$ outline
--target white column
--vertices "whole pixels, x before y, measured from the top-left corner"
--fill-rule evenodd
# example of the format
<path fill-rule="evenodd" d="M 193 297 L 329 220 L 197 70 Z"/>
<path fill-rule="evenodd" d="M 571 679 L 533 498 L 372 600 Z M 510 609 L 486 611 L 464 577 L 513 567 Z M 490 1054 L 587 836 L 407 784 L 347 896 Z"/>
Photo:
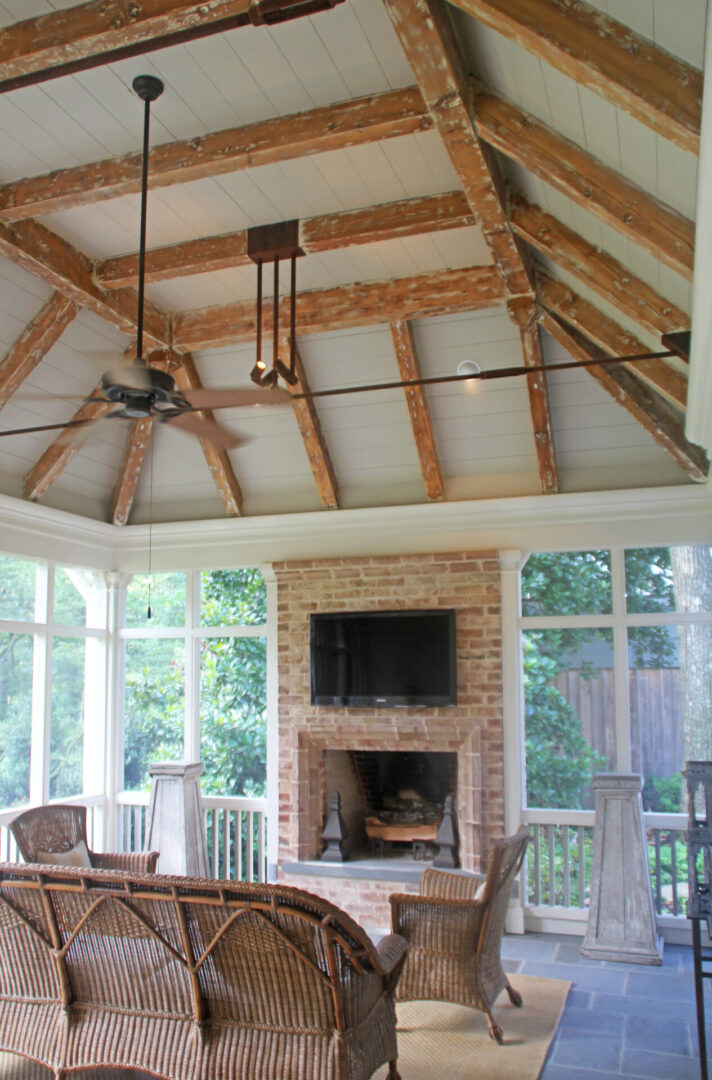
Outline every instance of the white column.
<path fill-rule="evenodd" d="M 266 688 L 267 712 L 266 746 L 267 766 L 267 860 L 269 880 L 276 880 L 276 873 L 279 839 L 279 746 L 278 701 L 279 680 L 278 675 L 278 640 L 277 581 L 272 565 L 260 566 L 266 587 L 267 632 L 266 651 L 267 683 Z"/>
<path fill-rule="evenodd" d="M 107 571 L 105 577 L 107 596 L 107 626 L 108 636 L 106 656 L 106 726 L 105 731 L 106 747 L 104 779 L 106 802 L 106 811 L 104 815 L 104 850 L 118 850 L 118 808 L 116 804 L 116 795 L 123 787 L 124 743 L 124 679 L 120 675 L 123 659 L 123 644 L 118 631 L 124 623 L 126 588 L 133 575 Z"/>
<path fill-rule="evenodd" d="M 511 835 L 519 828 L 525 800 L 524 793 L 525 762 L 524 747 L 524 718 L 521 679 L 522 656 L 519 624 L 520 610 L 520 573 L 527 556 L 518 550 L 499 551 L 501 600 L 502 670 L 504 798 L 505 835 Z M 524 895 L 526 879 L 525 874 L 519 874 L 517 898 L 511 902 L 507 918 L 507 931 L 513 933 L 524 933 Z"/>

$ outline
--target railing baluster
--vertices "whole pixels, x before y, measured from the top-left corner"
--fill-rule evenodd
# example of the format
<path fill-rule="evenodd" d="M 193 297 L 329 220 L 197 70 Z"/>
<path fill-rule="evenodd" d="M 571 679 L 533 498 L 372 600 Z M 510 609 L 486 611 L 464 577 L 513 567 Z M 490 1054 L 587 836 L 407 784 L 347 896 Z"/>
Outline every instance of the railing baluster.
<path fill-rule="evenodd" d="M 541 905 L 541 848 L 540 827 L 537 823 L 534 827 L 534 903 L 537 907 Z"/>
<path fill-rule="evenodd" d="M 555 825 L 546 825 L 547 835 L 549 870 L 549 897 L 548 902 L 550 906 L 554 906 L 556 897 L 555 870 Z"/>
<path fill-rule="evenodd" d="M 266 831 L 265 824 L 266 820 L 264 814 L 259 814 L 257 818 L 258 838 L 258 881 L 262 882 L 266 880 L 265 865 Z"/>
<path fill-rule="evenodd" d="M 565 824 L 562 829 L 563 865 L 563 902 L 565 907 L 570 907 L 571 885 L 570 851 L 569 846 L 569 826 Z"/>
<path fill-rule="evenodd" d="M 239 809 L 235 812 L 235 866 L 236 880 L 240 881 L 244 880 L 243 869 L 244 865 L 243 858 L 243 834 L 244 812 Z"/>
<path fill-rule="evenodd" d="M 677 870 L 676 851 L 676 846 L 677 836 L 676 832 L 670 831 L 669 835 L 671 855 L 672 902 L 672 911 L 673 915 L 678 915 L 679 911 Z"/>
<path fill-rule="evenodd" d="M 578 908 L 585 908 L 585 828 L 580 825 L 577 829 L 577 845 L 578 867 Z"/>
<path fill-rule="evenodd" d="M 247 810 L 247 842 L 246 861 L 247 865 L 246 869 L 247 873 L 246 879 L 249 883 L 254 881 L 254 815 L 252 810 Z"/>
<path fill-rule="evenodd" d="M 662 878 L 660 830 L 655 828 L 653 831 L 654 836 L 655 854 L 655 909 L 658 914 L 662 914 Z"/>
<path fill-rule="evenodd" d="M 224 880 L 231 880 L 230 835 L 230 826 L 231 812 L 229 808 L 222 809 L 223 821 L 223 847 L 224 853 L 223 874 L 222 876 Z"/>
<path fill-rule="evenodd" d="M 212 840 L 213 849 L 212 852 L 212 875 L 215 879 L 219 878 L 219 853 L 220 831 L 218 825 L 218 810 L 213 808 L 211 814 Z"/>

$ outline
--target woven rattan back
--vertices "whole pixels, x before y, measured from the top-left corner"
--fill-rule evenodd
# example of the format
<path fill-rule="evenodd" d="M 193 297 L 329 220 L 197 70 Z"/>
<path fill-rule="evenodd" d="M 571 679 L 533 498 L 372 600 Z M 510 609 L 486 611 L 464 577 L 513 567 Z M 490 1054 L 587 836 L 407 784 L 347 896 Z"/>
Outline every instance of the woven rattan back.
<path fill-rule="evenodd" d="M 80 805 L 53 804 L 30 809 L 17 816 L 10 824 L 10 828 L 17 844 L 20 853 L 26 862 L 37 862 L 37 852 L 48 852 L 59 853 L 69 851 L 82 841 L 87 844 L 86 821 L 87 807 Z"/>
<path fill-rule="evenodd" d="M 280 886 L 223 884 L 200 879 L 127 875 L 111 871 L 66 869 L 40 874 L 31 866 L 0 864 L 0 927 L 5 930 L 0 941 L 0 984 L 29 996 L 58 997 L 66 1007 L 75 1003 L 118 1008 L 141 1015 L 160 1013 L 191 1015 L 198 1024 L 207 1016 L 248 1024 L 325 1032 L 345 1029 L 352 1015 L 364 1016 L 383 991 L 378 956 L 368 936 L 340 910 L 311 894 Z M 23 973 L 18 984 L 17 954 L 8 957 L 6 949 L 18 933 L 22 939 Z"/>
<path fill-rule="evenodd" d="M 498 842 L 493 846 L 490 856 L 485 884 L 482 893 L 483 916 L 478 945 L 478 952 L 482 953 L 491 948 L 496 949 L 498 954 L 513 883 L 522 863 L 530 837 L 529 830 L 524 826 L 515 834 Z"/>

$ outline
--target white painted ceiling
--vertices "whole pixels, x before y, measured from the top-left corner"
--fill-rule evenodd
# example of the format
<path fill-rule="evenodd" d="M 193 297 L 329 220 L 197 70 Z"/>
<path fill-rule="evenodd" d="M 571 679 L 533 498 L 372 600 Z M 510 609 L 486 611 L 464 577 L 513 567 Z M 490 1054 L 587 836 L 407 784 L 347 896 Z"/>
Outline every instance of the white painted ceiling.
<path fill-rule="evenodd" d="M 153 110 L 151 144 L 156 145 L 415 83 L 381 0 L 347 0 L 332 11 L 274 28 L 245 28 L 8 93 L 0 99 L 0 183 L 136 150 L 140 145 L 142 107 L 129 87 L 136 74 L 155 73 L 167 86 Z M 431 131 L 160 189 L 149 196 L 149 245 L 153 247 L 255 225 L 454 190 L 459 182 L 438 134 Z M 694 217 L 697 159 L 459 10 L 453 20 L 472 73 L 684 214 Z M 526 384 L 519 378 L 487 383 L 478 394 L 448 383 L 427 389 L 448 500 L 536 494 L 541 491 Z M 691 483 L 687 476 L 636 422 L 582 370 L 551 373 L 548 381 L 561 492 Z M 317 406 L 344 508 L 427 502 L 404 394 L 390 391 L 318 400 Z M 229 453 L 249 515 L 319 510 L 321 503 L 291 407 L 222 410 L 221 422 L 251 437 L 247 446 Z M 131 347 L 130 339 L 94 315 L 82 311 L 0 414 L 0 430 L 68 420 L 110 363 L 105 356 Z M 308 256 L 298 262 L 299 289 L 397 278 L 430 271 L 492 263 L 479 228 L 471 227 Z M 137 488 L 131 522 L 223 517 L 222 506 L 198 441 L 156 424 L 151 451 Z M 473 358 L 485 369 L 522 364 L 519 334 L 501 305 L 490 310 L 414 321 L 414 333 L 423 376 L 454 374 L 460 360 Z M 313 391 L 399 378 L 386 312 L 383 325 L 303 337 L 298 344 Z M 502 159 L 507 174 L 527 196 L 619 261 L 685 311 L 690 311 L 690 283 L 540 180 Z M 107 521 L 126 433 L 123 423 L 104 421 L 43 497 L 44 504 Z M 701 69 L 705 0 L 601 0 L 594 5 Z M 137 250 L 139 196 L 127 196 L 49 215 L 41 221 L 94 259 Z M 181 311 L 254 298 L 254 269 L 240 267 L 147 286 L 147 294 L 167 311 Z M 5 353 L 52 293 L 47 284 L 0 258 L 0 353 Z M 52 440 L 53 432 L 0 438 L 0 492 L 21 498 L 23 478 Z M 248 386 L 255 351 L 250 343 L 196 353 L 200 377 L 207 387 Z M 2 0 L 0 26 L 72 5 L 59 0 Z M 572 279 L 571 286 L 653 347 L 659 343 Z M 544 333 L 545 357 L 553 361 L 567 357 Z"/>

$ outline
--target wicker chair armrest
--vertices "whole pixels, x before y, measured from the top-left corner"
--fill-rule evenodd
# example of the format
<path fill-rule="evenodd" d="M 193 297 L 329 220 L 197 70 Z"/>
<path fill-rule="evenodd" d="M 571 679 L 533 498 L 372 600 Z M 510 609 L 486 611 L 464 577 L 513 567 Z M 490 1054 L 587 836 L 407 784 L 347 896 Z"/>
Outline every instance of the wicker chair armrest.
<path fill-rule="evenodd" d="M 457 911 L 478 909 L 483 906 L 481 898 L 473 899 L 455 899 L 448 897 L 431 896 L 416 894 L 391 894 L 389 899 L 393 913 L 406 908 L 420 908 L 425 912 L 429 909 L 435 909 Z"/>
<path fill-rule="evenodd" d="M 398 934 L 392 933 L 381 938 L 376 947 L 376 951 L 383 974 L 391 974 L 403 958 L 407 949 L 407 943 L 403 937 Z"/>
<path fill-rule="evenodd" d="M 101 869 L 130 871 L 136 873 L 155 873 L 159 852 L 102 853 L 90 852 L 92 866 Z"/>

